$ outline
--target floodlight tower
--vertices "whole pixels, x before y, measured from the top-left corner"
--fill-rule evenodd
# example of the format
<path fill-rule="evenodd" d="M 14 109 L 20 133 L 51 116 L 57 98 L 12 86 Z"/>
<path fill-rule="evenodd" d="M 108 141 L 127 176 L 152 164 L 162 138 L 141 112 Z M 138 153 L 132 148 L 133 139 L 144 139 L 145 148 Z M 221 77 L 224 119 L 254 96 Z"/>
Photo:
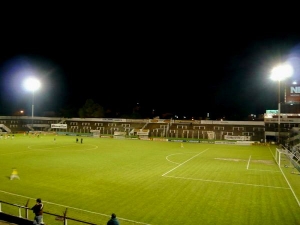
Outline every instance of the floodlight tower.
<path fill-rule="evenodd" d="M 281 111 L 280 104 L 280 87 L 281 81 L 293 75 L 293 69 L 291 65 L 286 63 L 287 64 L 282 64 L 277 66 L 272 69 L 271 74 L 271 79 L 275 81 L 278 81 L 278 140 L 277 138 L 278 144 L 280 144 L 280 115 Z"/>
<path fill-rule="evenodd" d="M 40 80 L 38 80 L 34 78 L 29 78 L 26 80 L 25 81 L 24 85 L 27 90 L 32 92 L 32 125 L 33 127 L 34 111 L 34 95 L 35 91 L 39 89 L 41 85 L 39 81 Z"/>

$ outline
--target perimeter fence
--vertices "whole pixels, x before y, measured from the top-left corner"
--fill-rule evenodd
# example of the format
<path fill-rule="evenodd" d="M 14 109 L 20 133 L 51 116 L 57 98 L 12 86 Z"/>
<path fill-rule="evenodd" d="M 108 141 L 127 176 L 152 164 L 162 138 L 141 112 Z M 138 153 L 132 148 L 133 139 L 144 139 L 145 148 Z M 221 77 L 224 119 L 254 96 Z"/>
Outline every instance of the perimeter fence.
<path fill-rule="evenodd" d="M 29 220 L 29 212 L 32 209 L 28 207 L 29 199 L 26 204 L 26 205 L 23 206 L 18 204 L 14 204 L 9 202 L 7 202 L 0 200 L 0 219 L 4 220 L 5 221 L 13 223 L 26 225 L 28 224 L 32 224 L 32 220 Z M 53 217 L 53 220 L 60 221 L 65 225 L 67 225 L 69 220 L 70 221 L 74 221 L 80 224 L 97 225 L 94 223 L 90 223 L 92 222 L 85 221 L 70 217 L 67 216 L 67 211 L 68 209 L 66 208 L 62 215 L 57 214 L 50 212 L 44 211 L 43 213 L 52 217 Z M 4 212 L 2 212 L 3 205 L 6 205 L 11 207 L 16 210 L 16 213 L 10 214 L 8 214 Z M 50 223 L 44 221 L 44 224 L 48 224 L 51 225 L 51 221 Z"/>

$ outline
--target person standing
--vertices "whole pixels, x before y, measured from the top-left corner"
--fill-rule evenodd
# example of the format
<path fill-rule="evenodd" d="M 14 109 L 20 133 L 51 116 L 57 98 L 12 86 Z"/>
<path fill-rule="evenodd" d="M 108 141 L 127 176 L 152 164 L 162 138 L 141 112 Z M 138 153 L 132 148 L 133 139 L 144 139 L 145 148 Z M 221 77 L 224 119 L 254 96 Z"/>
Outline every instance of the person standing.
<path fill-rule="evenodd" d="M 43 214 L 43 204 L 40 198 L 38 198 L 37 200 L 36 198 L 36 203 L 31 209 L 31 211 L 32 209 L 35 215 L 33 223 L 35 225 L 40 225 L 42 224 Z"/>
<path fill-rule="evenodd" d="M 10 176 L 10 180 L 12 180 L 16 178 L 16 179 L 20 179 L 19 175 L 18 177 L 18 172 L 16 168 L 14 168 L 13 167 L 12 172 Z"/>
<path fill-rule="evenodd" d="M 107 225 L 120 225 L 119 221 L 117 220 L 116 215 L 115 213 L 112 213 L 111 218 L 107 223 Z"/>

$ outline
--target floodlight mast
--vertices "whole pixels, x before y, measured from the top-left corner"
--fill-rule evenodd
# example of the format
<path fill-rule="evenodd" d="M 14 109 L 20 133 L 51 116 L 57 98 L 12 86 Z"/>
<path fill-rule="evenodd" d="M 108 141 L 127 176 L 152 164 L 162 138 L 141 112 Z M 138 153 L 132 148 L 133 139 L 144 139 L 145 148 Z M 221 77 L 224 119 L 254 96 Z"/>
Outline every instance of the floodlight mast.
<path fill-rule="evenodd" d="M 25 81 L 25 85 L 26 89 L 32 92 L 32 128 L 33 128 L 34 112 L 34 95 L 35 91 L 39 89 L 40 87 L 40 83 L 37 79 L 33 78 L 30 78 Z"/>
<path fill-rule="evenodd" d="M 277 66 L 272 69 L 271 74 L 271 79 L 275 81 L 278 81 L 278 136 L 277 141 L 279 145 L 280 143 L 280 122 L 281 106 L 280 93 L 281 81 L 293 75 L 293 70 L 292 66 L 286 63 L 287 64 L 282 64 Z"/>

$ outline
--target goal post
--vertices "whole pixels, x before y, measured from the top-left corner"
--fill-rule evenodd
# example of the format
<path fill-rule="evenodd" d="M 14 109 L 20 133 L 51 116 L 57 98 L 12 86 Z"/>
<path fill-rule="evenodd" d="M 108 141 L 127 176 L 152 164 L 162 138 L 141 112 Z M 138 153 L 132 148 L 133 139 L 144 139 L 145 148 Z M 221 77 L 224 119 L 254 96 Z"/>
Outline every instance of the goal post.
<path fill-rule="evenodd" d="M 299 158 L 294 154 L 287 149 L 285 148 L 280 148 L 282 149 L 276 148 L 275 159 L 275 160 L 279 167 L 287 167 L 292 168 L 292 173 L 296 173 L 295 170 L 296 168 L 298 174 L 300 170 Z"/>
<path fill-rule="evenodd" d="M 282 149 L 280 149 L 276 148 L 275 156 L 275 160 L 279 167 L 280 165 L 281 167 L 282 162 L 282 158 L 283 154 Z"/>
<path fill-rule="evenodd" d="M 208 139 L 211 140 L 215 139 L 215 132 L 211 131 L 207 131 Z"/>

